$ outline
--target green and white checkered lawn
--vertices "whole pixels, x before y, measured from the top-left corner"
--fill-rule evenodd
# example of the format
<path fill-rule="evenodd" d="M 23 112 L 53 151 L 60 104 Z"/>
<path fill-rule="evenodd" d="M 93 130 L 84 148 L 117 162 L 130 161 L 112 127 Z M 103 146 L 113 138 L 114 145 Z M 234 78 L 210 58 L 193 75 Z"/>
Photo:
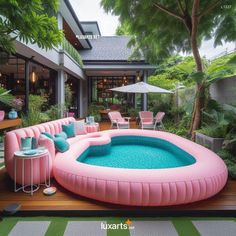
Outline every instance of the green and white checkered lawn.
<path fill-rule="evenodd" d="M 101 229 L 101 223 L 116 224 L 124 223 L 128 218 L 114 217 L 67 217 L 4 217 L 0 223 L 0 235 L 5 236 L 49 236 L 107 236 L 179 236 L 236 236 L 236 218 L 193 218 L 181 217 L 169 218 L 165 217 L 151 218 L 135 218 L 133 217 L 129 218 L 132 222 L 133 229 Z"/>
<path fill-rule="evenodd" d="M 3 162 L 1 163 L 0 164 L 0 168 L 4 166 L 4 162 Z"/>

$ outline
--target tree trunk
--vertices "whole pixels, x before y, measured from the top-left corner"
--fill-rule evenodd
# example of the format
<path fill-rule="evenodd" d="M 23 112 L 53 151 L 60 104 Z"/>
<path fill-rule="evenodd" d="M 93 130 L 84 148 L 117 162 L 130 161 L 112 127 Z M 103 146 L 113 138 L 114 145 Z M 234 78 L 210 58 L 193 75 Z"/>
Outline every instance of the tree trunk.
<path fill-rule="evenodd" d="M 194 106 L 193 110 L 191 123 L 190 128 L 190 132 L 192 136 L 192 139 L 194 139 L 194 131 L 198 129 L 200 129 L 199 128 L 201 124 L 201 113 L 203 106 L 204 108 L 205 98 L 205 87 L 201 84 L 197 84 L 196 89 L 196 98 L 195 96 Z"/>
<path fill-rule="evenodd" d="M 200 2 L 199 0 L 195 0 L 193 4 L 192 13 L 192 19 L 191 40 L 191 45 L 194 58 L 194 59 L 196 63 L 197 71 L 202 72 L 203 70 L 202 62 L 199 51 L 197 43 L 197 36 L 199 20 L 197 15 L 198 15 L 199 4 Z M 190 132 L 192 136 L 193 139 L 194 137 L 194 131 L 200 127 L 201 121 L 201 112 L 204 105 L 204 95 L 205 89 L 203 84 L 202 83 L 198 83 L 196 89 L 196 96 L 195 98 L 193 110 L 191 123 L 190 128 Z"/>

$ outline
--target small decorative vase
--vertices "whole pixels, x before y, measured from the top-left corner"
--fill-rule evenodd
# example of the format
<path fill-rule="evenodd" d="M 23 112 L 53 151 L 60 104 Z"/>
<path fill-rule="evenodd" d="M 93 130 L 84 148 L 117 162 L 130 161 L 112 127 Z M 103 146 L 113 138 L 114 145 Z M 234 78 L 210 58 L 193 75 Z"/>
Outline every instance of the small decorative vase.
<path fill-rule="evenodd" d="M 1 110 L 0 111 L 0 121 L 4 120 L 5 115 L 5 111 Z"/>
<path fill-rule="evenodd" d="M 24 137 L 26 138 L 21 138 L 21 150 L 23 151 L 30 150 L 32 147 L 32 137 Z"/>
<path fill-rule="evenodd" d="M 94 116 L 89 116 L 89 122 L 90 124 L 94 124 Z"/>
<path fill-rule="evenodd" d="M 16 119 L 18 116 L 17 111 L 14 110 L 16 109 L 12 109 L 8 114 L 8 118 L 11 119 Z"/>
<path fill-rule="evenodd" d="M 90 124 L 90 120 L 89 117 L 86 117 L 86 124 Z"/>

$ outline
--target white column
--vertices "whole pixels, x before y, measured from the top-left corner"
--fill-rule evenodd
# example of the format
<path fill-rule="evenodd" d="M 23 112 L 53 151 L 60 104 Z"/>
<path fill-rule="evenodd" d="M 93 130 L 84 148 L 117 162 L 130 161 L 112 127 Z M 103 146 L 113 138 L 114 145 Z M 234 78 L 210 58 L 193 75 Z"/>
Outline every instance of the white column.
<path fill-rule="evenodd" d="M 146 111 L 147 111 L 147 94 L 143 94 L 143 110 Z M 147 83 L 147 76 L 148 78 L 147 72 L 145 69 L 143 72 L 143 82 Z"/>
<path fill-rule="evenodd" d="M 63 70 L 59 70 L 58 73 L 57 91 L 57 103 L 59 106 L 60 104 L 62 108 L 63 107 L 65 102 L 65 74 Z M 63 112 L 61 109 L 61 116 L 63 116 Z"/>
<path fill-rule="evenodd" d="M 58 13 L 57 15 L 58 29 L 61 30 L 63 29 L 63 18 L 61 14 L 62 13 Z"/>
<path fill-rule="evenodd" d="M 80 104 L 79 103 L 80 109 L 80 115 L 79 113 L 80 118 L 83 118 L 84 116 L 84 111 L 83 96 L 83 80 L 80 80 L 80 89 L 79 93 L 80 99 L 79 98 Z"/>

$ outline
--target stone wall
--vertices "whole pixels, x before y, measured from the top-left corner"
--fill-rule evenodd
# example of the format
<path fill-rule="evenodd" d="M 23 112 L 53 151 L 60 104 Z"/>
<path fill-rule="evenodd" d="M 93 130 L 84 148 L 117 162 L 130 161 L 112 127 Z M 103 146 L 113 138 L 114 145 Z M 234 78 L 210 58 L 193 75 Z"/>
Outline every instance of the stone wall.
<path fill-rule="evenodd" d="M 236 76 L 234 76 L 226 79 L 220 80 L 214 83 L 210 86 L 210 93 L 212 98 L 221 104 L 224 104 L 236 106 Z"/>

